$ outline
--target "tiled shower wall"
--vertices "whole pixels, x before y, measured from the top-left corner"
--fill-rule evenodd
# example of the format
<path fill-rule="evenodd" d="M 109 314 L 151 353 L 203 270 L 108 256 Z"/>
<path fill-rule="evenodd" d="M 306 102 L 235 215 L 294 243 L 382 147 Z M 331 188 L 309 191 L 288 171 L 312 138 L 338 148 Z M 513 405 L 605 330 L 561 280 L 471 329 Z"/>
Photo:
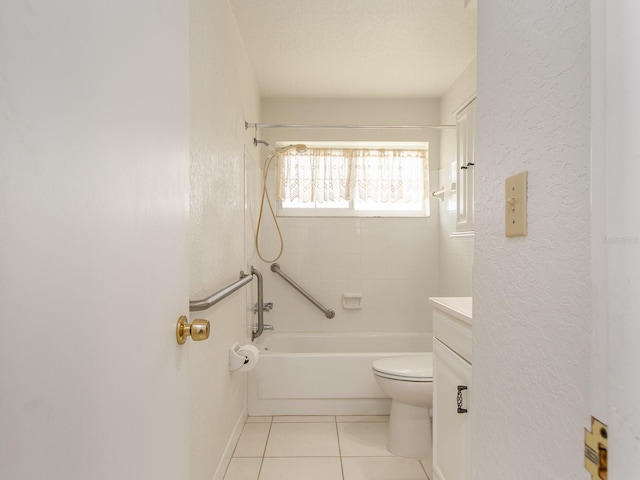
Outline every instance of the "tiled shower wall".
<path fill-rule="evenodd" d="M 322 303 L 336 312 L 334 319 L 328 318 L 277 275 L 265 267 L 265 301 L 274 301 L 274 309 L 265 315 L 265 322 L 274 324 L 278 331 L 431 331 L 431 311 L 427 297 L 436 295 L 438 290 L 438 233 L 437 214 L 428 218 L 280 218 L 279 222 L 285 241 L 284 253 L 278 262 L 285 273 L 295 280 Z M 362 294 L 362 309 L 343 308 L 343 294 Z"/>
<path fill-rule="evenodd" d="M 431 199 L 431 217 L 425 218 L 349 218 L 291 217 L 278 219 L 285 243 L 283 255 L 278 261 L 283 271 L 329 308 L 336 311 L 335 319 L 327 319 L 325 315 L 269 269 L 269 263 L 258 266 L 265 278 L 265 301 L 274 302 L 274 309 L 265 315 L 265 322 L 274 324 L 277 331 L 334 331 L 338 332 L 369 331 L 432 331 L 431 312 L 427 297 L 439 295 L 439 237 L 439 200 Z M 262 123 L 318 124 L 439 124 L 440 100 L 289 100 L 267 99 L 262 102 Z M 272 147 L 278 142 L 331 141 L 428 141 L 429 145 L 431 187 L 438 184 L 440 134 L 438 130 L 405 130 L 401 131 L 367 130 L 264 130 L 258 132 L 260 138 L 268 141 Z M 265 257 L 277 254 L 278 242 L 271 218 L 265 213 L 261 245 Z M 362 294 L 362 309 L 347 309 L 342 307 L 342 295 L 346 293 Z M 268 178 L 273 191 L 273 170 Z M 257 206 L 252 214 L 257 217 Z M 263 161 L 267 152 L 262 151 Z"/>

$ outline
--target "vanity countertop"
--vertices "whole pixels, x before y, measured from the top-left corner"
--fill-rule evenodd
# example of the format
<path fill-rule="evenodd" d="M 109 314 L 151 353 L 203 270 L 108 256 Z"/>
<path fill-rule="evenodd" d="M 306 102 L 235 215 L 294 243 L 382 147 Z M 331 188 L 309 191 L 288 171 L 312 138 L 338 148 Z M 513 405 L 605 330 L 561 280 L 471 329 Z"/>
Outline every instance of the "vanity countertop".
<path fill-rule="evenodd" d="M 472 323 L 472 297 L 430 297 L 429 302 L 437 308 L 471 325 Z"/>

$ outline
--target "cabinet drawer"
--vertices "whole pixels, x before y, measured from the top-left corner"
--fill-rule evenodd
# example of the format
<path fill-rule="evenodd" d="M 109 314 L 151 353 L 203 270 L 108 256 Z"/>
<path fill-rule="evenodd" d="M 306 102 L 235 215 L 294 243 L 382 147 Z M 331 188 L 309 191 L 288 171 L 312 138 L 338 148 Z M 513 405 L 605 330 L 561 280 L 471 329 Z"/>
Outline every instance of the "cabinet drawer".
<path fill-rule="evenodd" d="M 438 339 L 444 344 L 463 358 L 470 363 L 472 363 L 472 328 L 470 324 L 443 311 L 435 308 L 433 312 L 434 337 Z"/>

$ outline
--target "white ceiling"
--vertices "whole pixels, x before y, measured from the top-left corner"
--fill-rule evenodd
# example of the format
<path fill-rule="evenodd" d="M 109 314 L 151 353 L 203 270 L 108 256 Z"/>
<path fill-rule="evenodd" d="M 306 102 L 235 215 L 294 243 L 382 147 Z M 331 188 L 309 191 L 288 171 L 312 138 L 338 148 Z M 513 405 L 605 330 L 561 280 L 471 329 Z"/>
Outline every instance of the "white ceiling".
<path fill-rule="evenodd" d="M 229 0 L 263 97 L 354 98 L 439 98 L 476 56 L 476 1 L 462 0 Z"/>

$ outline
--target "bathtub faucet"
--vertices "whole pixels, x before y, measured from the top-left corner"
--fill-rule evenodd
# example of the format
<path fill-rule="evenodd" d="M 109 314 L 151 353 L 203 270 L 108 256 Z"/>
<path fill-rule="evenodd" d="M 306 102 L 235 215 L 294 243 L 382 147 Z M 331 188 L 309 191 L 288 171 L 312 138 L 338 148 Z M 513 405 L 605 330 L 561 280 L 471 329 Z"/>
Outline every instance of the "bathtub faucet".
<path fill-rule="evenodd" d="M 263 311 L 269 312 L 270 311 L 273 309 L 273 302 L 266 302 L 268 303 L 263 303 Z M 253 307 L 253 312 L 254 314 L 258 312 L 258 303 L 255 303 Z"/>
<path fill-rule="evenodd" d="M 263 324 L 263 330 L 266 331 L 275 331 L 275 329 L 274 325 L 267 324 Z M 254 325 L 253 328 L 253 332 L 256 333 L 258 327 L 256 326 L 258 325 Z"/>

